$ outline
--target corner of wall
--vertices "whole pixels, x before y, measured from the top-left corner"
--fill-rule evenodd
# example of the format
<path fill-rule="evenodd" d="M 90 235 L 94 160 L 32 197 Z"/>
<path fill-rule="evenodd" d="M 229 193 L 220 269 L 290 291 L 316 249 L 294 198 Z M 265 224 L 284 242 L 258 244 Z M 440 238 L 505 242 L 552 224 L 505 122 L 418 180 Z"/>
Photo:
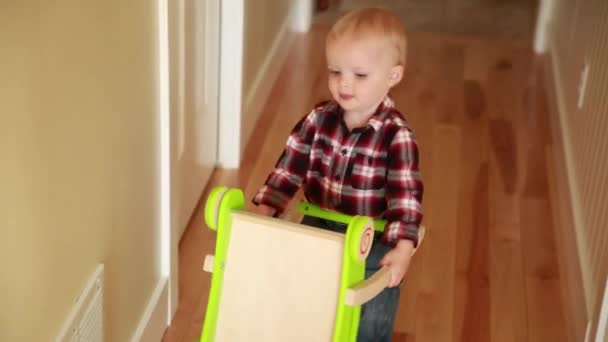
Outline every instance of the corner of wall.
<path fill-rule="evenodd" d="M 169 313 L 168 302 L 168 279 L 165 276 L 158 281 L 157 285 L 151 295 L 140 320 L 136 329 L 131 339 L 131 342 L 135 342 L 160 341 L 168 325 L 168 317 Z"/>
<path fill-rule="evenodd" d="M 289 13 L 291 14 L 286 17 L 276 34 L 275 38 L 271 47 L 267 52 L 263 61 L 255 76 L 253 83 L 248 92 L 244 94 L 243 119 L 243 123 L 240 147 L 240 154 L 242 155 L 255 126 L 259 118 L 264 105 L 270 95 L 272 88 L 278 77 L 289 52 L 289 47 L 292 37 L 293 27 L 292 16 L 302 9 L 296 8 L 309 0 L 298 0 L 294 3 L 293 1 Z"/>

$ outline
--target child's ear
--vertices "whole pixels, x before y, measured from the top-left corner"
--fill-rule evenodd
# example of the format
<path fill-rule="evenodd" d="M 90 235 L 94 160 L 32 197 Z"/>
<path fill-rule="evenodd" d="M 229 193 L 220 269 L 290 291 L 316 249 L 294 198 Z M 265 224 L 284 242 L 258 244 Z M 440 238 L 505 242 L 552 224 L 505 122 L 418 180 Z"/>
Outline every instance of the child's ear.
<path fill-rule="evenodd" d="M 401 80 L 403 76 L 404 67 L 401 65 L 396 65 L 391 68 L 391 69 L 389 77 L 389 86 L 392 87 L 399 83 Z"/>

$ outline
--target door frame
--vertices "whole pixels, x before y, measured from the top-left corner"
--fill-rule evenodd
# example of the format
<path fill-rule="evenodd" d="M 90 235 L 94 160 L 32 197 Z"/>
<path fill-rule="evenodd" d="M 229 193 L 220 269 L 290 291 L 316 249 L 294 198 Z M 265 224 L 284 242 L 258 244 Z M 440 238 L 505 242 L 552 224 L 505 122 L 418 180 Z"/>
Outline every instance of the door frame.
<path fill-rule="evenodd" d="M 243 83 L 244 28 L 245 14 L 245 0 L 221 0 L 220 46 L 220 78 L 219 111 L 218 166 L 223 168 L 232 169 L 239 167 L 242 156 L 242 135 L 243 91 L 242 87 Z M 306 32 L 311 28 L 314 4 L 314 0 L 294 0 L 289 15 L 290 29 L 296 32 Z"/>
<path fill-rule="evenodd" d="M 241 119 L 243 91 L 242 92 L 243 72 L 244 26 L 245 5 L 244 0 L 222 0 L 220 12 L 220 55 L 219 114 L 218 161 L 218 166 L 224 168 L 238 168 L 241 157 Z"/>
<path fill-rule="evenodd" d="M 158 0 L 159 74 L 159 109 L 160 167 L 160 201 L 159 205 L 160 211 L 159 221 L 160 227 L 160 260 L 159 271 L 161 278 L 167 279 L 167 295 L 159 300 L 159 305 L 167 305 L 165 324 L 170 325 L 178 306 L 178 263 L 179 259 L 178 246 L 184 229 L 179 229 L 175 204 L 172 200 L 172 177 L 176 177 L 172 173 L 173 160 L 177 158 L 173 154 L 178 152 L 172 146 L 171 125 L 172 115 L 179 115 L 171 112 L 171 81 L 170 74 L 171 66 L 170 62 L 171 48 L 170 41 L 171 37 L 170 26 L 170 0 Z M 217 13 L 221 11 L 221 0 L 204 1 L 207 26 L 211 22 L 209 18 L 222 20 Z M 217 41 L 211 41 L 212 44 L 217 44 Z M 220 38 L 222 28 L 220 25 Z M 209 40 L 206 36 L 205 43 Z M 181 15 L 179 12 L 173 15 Z"/>

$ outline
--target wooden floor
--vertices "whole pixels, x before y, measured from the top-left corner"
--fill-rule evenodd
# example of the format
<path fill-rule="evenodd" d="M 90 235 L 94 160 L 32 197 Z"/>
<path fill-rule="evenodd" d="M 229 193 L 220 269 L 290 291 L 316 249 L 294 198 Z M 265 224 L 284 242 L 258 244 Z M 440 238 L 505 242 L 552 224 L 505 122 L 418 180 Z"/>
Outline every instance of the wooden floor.
<path fill-rule="evenodd" d="M 403 83 L 393 91 L 394 99 L 417 133 L 421 151 L 421 167 L 426 187 L 424 202 L 427 239 L 411 265 L 402 297 L 396 325 L 395 341 L 420 342 L 460 341 L 477 342 L 565 341 L 564 324 L 549 194 L 547 152 L 551 143 L 545 98 L 534 56 L 528 46 L 518 41 L 473 39 L 428 33 L 411 33 L 408 67 Z M 314 103 L 329 96 L 323 55 L 314 52 L 322 50 L 326 27 L 315 26 L 311 32 L 296 38 L 288 58 L 248 147 L 242 167 L 235 171 L 216 171 L 209 186 L 222 185 L 240 187 L 245 191 L 247 202 L 264 180 L 282 149 L 288 133 L 297 120 L 308 112 Z M 213 254 L 214 234 L 203 223 L 202 206 L 195 214 L 180 244 L 179 271 L 179 304 L 177 313 L 163 341 L 195 341 L 200 336 L 211 275 L 202 271 L 204 255 Z"/>

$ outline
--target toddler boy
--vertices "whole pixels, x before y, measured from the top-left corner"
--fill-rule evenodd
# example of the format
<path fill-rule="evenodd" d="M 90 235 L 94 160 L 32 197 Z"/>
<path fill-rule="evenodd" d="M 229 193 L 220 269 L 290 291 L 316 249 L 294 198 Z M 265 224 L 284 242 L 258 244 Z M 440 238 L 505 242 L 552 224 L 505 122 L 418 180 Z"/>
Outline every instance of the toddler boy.
<path fill-rule="evenodd" d="M 367 8 L 348 13 L 331 28 L 326 40 L 326 53 L 329 75 L 328 84 L 333 99 L 319 104 L 293 128 L 284 150 L 265 183 L 253 198 L 258 213 L 279 216 L 301 185 L 308 201 L 325 209 L 352 215 L 363 215 L 388 220 L 384 232 L 377 235 L 366 263 L 366 279 L 383 266 L 388 266 L 391 274 L 390 286 L 362 307 L 358 341 L 390 341 L 399 300 L 399 285 L 407 271 L 412 253 L 418 242 L 418 231 L 422 218 L 422 205 L 423 185 L 418 166 L 418 147 L 412 131 L 388 94 L 390 89 L 401 81 L 405 67 L 406 45 L 405 31 L 398 17 L 385 9 Z M 316 218 L 305 216 L 302 223 L 336 231 L 345 231 L 345 225 Z"/>

